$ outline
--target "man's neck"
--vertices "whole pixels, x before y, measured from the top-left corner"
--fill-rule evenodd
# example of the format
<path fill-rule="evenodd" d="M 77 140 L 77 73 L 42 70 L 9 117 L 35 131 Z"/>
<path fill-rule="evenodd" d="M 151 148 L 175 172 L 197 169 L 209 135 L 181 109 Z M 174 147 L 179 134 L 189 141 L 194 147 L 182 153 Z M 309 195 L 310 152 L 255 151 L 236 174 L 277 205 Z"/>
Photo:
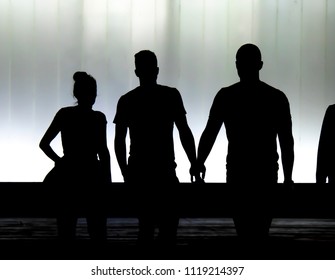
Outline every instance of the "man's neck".
<path fill-rule="evenodd" d="M 240 79 L 240 83 L 244 85 L 255 85 L 260 83 L 261 82 L 259 78 L 260 77 L 255 77 L 251 78 L 248 78 Z"/>
<path fill-rule="evenodd" d="M 141 80 L 140 78 L 140 86 L 143 87 L 152 87 L 157 85 L 157 81 L 155 80 L 149 81 Z"/>

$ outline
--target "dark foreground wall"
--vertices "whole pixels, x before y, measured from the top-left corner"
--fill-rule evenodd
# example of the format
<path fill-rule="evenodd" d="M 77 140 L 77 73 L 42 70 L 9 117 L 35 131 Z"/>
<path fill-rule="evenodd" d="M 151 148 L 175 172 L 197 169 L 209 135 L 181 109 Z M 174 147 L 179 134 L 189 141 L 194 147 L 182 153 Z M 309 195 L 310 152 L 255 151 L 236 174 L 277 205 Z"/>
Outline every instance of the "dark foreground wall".
<path fill-rule="evenodd" d="M 329 185 L 319 185 L 311 183 L 298 183 L 290 187 L 279 184 L 272 186 L 263 191 L 255 192 L 256 186 L 230 186 L 224 183 L 206 183 L 202 184 L 182 183 L 177 186 L 167 186 L 162 183 L 158 183 L 152 188 L 145 188 L 145 186 L 130 186 L 123 183 L 114 183 L 104 186 L 93 186 L 96 191 L 92 192 L 90 186 L 48 186 L 38 182 L 26 182 L 22 183 L 8 182 L 1 182 L 0 187 L 0 217 L 53 217 L 61 207 L 73 207 L 81 213 L 85 212 L 86 208 L 103 210 L 110 217 L 135 217 L 138 209 L 144 205 L 150 207 L 155 211 L 155 206 L 177 209 L 181 217 L 231 217 L 233 210 L 240 209 L 246 210 L 257 207 L 264 211 L 271 211 L 274 217 L 288 218 L 292 217 L 305 218 L 335 218 L 334 187 Z"/>

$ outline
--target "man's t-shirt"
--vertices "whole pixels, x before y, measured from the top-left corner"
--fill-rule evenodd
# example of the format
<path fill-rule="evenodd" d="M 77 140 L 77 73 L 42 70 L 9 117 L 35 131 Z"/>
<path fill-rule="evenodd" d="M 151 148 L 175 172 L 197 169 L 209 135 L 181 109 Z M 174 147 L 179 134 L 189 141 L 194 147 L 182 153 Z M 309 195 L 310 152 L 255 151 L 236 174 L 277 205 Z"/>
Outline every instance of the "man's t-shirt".
<path fill-rule="evenodd" d="M 277 137 L 278 133 L 289 133 L 291 130 L 291 117 L 289 103 L 284 93 L 279 90 L 274 88 L 263 82 L 259 82 L 252 87 L 247 87 L 240 83 L 221 89 L 217 94 L 214 100 L 211 108 L 209 117 L 223 122 L 225 126 L 228 141 L 227 164 L 227 174 L 233 174 L 233 178 L 241 177 L 241 174 L 248 174 L 254 178 L 263 178 L 268 175 L 276 176 L 278 168 Z"/>
<path fill-rule="evenodd" d="M 150 88 L 145 88 L 140 86 L 122 96 L 119 100 L 117 107 L 117 111 L 114 120 L 114 124 L 121 124 L 127 126 L 129 129 L 130 140 L 129 163 L 136 166 L 141 169 L 156 170 L 171 169 L 176 167 L 174 151 L 173 133 L 174 123 L 178 118 L 183 117 L 186 113 L 180 93 L 177 89 L 161 85 L 157 85 Z"/>

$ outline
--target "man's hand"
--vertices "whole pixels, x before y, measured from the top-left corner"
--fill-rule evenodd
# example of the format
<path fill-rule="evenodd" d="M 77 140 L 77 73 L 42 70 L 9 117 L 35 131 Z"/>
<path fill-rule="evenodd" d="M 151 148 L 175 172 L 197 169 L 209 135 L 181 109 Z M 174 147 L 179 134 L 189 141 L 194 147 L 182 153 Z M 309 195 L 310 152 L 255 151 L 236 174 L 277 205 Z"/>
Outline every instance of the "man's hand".
<path fill-rule="evenodd" d="M 202 163 L 201 167 L 198 163 L 196 163 L 192 165 L 190 169 L 191 181 L 193 183 L 204 183 L 205 174 L 206 170 L 205 166 Z"/>
<path fill-rule="evenodd" d="M 284 182 L 283 183 L 286 188 L 292 191 L 294 190 L 294 181 L 291 179 L 284 179 Z"/>
<path fill-rule="evenodd" d="M 123 180 L 124 178 L 124 183 L 128 183 L 129 181 L 129 177 L 128 166 L 125 166 L 122 170 Z"/>

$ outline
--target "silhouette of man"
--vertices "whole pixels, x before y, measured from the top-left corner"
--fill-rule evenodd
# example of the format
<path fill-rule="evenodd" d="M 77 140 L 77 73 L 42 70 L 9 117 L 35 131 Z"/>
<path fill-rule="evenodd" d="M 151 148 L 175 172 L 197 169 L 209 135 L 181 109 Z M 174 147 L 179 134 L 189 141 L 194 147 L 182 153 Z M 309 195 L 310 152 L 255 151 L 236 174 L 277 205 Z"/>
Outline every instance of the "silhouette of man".
<path fill-rule="evenodd" d="M 176 173 L 176 165 L 174 152 L 173 129 L 175 124 L 178 130 L 181 142 L 191 165 L 190 172 L 192 181 L 195 173 L 193 169 L 196 161 L 196 152 L 194 138 L 187 121 L 186 114 L 181 95 L 177 89 L 157 84 L 157 78 L 159 71 L 156 55 L 150 50 L 143 50 L 135 54 L 135 73 L 139 80 L 140 85 L 122 96 L 118 101 L 116 114 L 114 119 L 115 127 L 115 152 L 125 183 L 134 184 L 137 194 L 139 230 L 138 239 L 139 244 L 153 244 L 155 227 L 158 227 L 160 244 L 174 244 L 176 240 L 177 229 L 179 221 L 176 202 L 176 186 L 179 182 Z M 129 157 L 127 162 L 126 143 L 126 137 L 129 128 L 130 142 Z"/>
<path fill-rule="evenodd" d="M 105 241 L 106 237 L 106 225 L 107 219 L 101 207 L 105 183 L 111 183 L 110 154 L 107 145 L 106 133 L 107 125 L 107 121 L 105 116 L 102 112 L 93 110 L 92 107 L 95 102 L 97 94 L 97 87 L 96 80 L 90 75 L 85 72 L 77 71 L 73 76 L 74 81 L 73 94 L 79 103 L 75 106 L 70 106 L 62 108 L 58 111 L 50 125 L 41 139 L 39 146 L 42 150 L 51 160 L 55 162 L 55 166 L 47 175 L 44 180 L 45 183 L 57 186 L 58 202 L 60 211 L 57 214 L 58 235 L 63 240 L 73 240 L 76 233 L 76 225 L 78 217 L 78 212 L 84 213 L 86 217 L 89 234 L 93 241 Z M 59 133 L 61 134 L 62 144 L 64 156 L 59 156 L 53 149 L 50 144 Z"/>
<path fill-rule="evenodd" d="M 319 140 L 317 159 L 316 180 L 317 183 L 327 183 L 335 184 L 335 128 L 334 130 L 335 122 L 335 104 L 332 105 L 329 105 L 325 113 L 321 129 Z"/>
<path fill-rule="evenodd" d="M 231 187 L 233 194 L 231 198 L 234 209 L 234 221 L 237 234 L 241 237 L 261 238 L 268 236 L 270 226 L 272 221 L 269 197 L 271 189 L 269 185 L 276 184 L 278 179 L 278 170 L 277 135 L 280 143 L 283 170 L 285 183 L 292 183 L 292 173 L 294 158 L 294 143 L 290 110 L 288 100 L 284 93 L 261 81 L 259 77 L 259 72 L 263 65 L 260 49 L 255 45 L 251 44 L 244 44 L 238 50 L 236 56 L 236 66 L 240 81 L 230 86 L 222 88 L 215 97 L 210 110 L 208 121 L 199 141 L 197 161 L 201 176 L 204 179 L 206 169 L 204 164 L 214 144 L 223 122 L 225 126 L 228 143 L 228 150 L 226 160 L 226 176 L 227 186 Z"/>

